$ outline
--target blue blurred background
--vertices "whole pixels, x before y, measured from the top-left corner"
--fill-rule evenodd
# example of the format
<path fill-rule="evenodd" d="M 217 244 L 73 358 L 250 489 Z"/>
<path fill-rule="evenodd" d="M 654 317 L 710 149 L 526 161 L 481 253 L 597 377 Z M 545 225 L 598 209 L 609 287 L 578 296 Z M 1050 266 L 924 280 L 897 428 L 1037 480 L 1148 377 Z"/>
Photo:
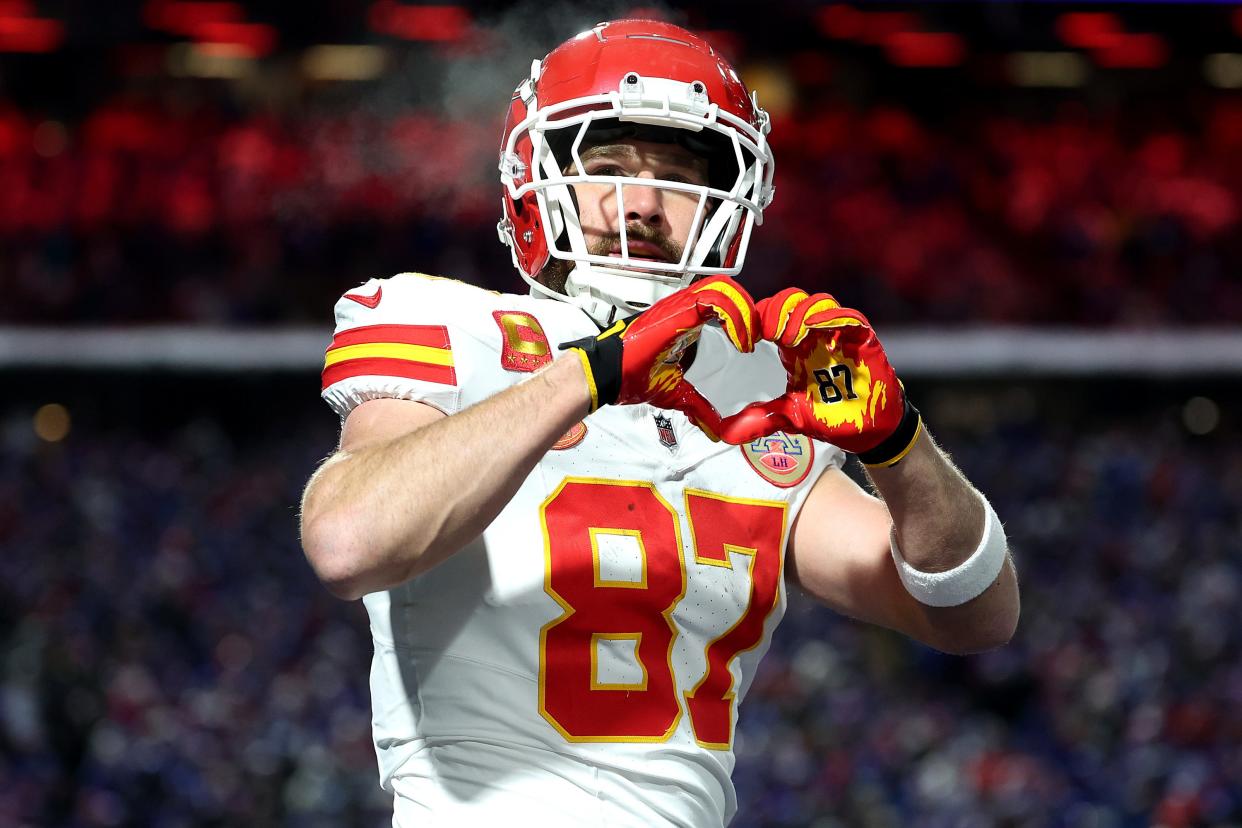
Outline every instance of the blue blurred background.
<path fill-rule="evenodd" d="M 742 713 L 737 746 L 738 826 L 1242 826 L 1242 443 L 1239 439 L 1242 297 L 1242 7 L 1223 3 L 885 3 L 727 2 L 637 6 L 597 3 L 115 2 L 0 0 L 0 591 L 0 826 L 379 826 L 391 817 L 374 771 L 366 680 L 371 646 L 361 605 L 336 602 L 315 582 L 296 544 L 299 487 L 336 442 L 336 419 L 317 398 L 317 359 L 330 336 L 334 298 L 367 278 L 418 269 L 513 292 L 522 287 L 494 233 L 500 199 L 495 166 L 504 104 L 532 58 L 598 20 L 637 12 L 699 30 L 734 60 L 773 116 L 777 198 L 755 236 L 743 281 L 759 296 L 791 284 L 834 292 L 900 345 L 893 358 L 938 436 L 1006 519 L 1023 587 L 1023 622 L 1011 646 L 983 656 L 951 658 L 817 608 L 796 594 Z"/>

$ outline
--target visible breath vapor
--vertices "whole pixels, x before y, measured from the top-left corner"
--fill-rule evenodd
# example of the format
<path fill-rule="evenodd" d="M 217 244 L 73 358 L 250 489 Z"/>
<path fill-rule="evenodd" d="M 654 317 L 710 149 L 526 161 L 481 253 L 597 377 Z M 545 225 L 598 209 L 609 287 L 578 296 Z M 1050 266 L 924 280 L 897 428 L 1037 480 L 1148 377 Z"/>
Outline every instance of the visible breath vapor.
<path fill-rule="evenodd" d="M 541 58 L 563 41 L 604 21 L 633 14 L 635 3 L 612 0 L 589 0 L 582 2 L 525 0 L 494 16 L 481 18 L 477 24 L 487 32 L 491 48 L 484 54 L 449 61 L 443 76 L 439 106 L 451 117 L 477 117 L 483 122 L 497 123 L 514 89 L 529 73 L 532 60 Z M 680 22 L 681 13 L 661 3 L 642 3 L 643 7 L 672 22 Z"/>
<path fill-rule="evenodd" d="M 380 81 L 350 103 L 352 110 L 370 116 L 357 126 L 355 141 L 366 148 L 366 167 L 396 182 L 393 186 L 406 188 L 406 195 L 451 212 L 461 206 L 467 209 L 480 193 L 498 192 L 497 153 L 501 140 L 504 117 L 514 88 L 529 75 L 532 60 L 540 59 L 560 43 L 602 21 L 635 15 L 635 3 L 616 0 L 524 0 L 501 11 L 481 13 L 474 23 L 476 31 L 470 42 L 444 47 L 418 44 L 401 53 Z M 413 113 L 420 113 L 462 126 L 450 141 L 433 146 L 414 140 L 400 159 L 390 156 L 386 145 L 372 134 L 374 126 L 391 123 Z M 674 23 L 685 23 L 683 14 L 664 3 L 642 3 L 643 11 Z M 426 141 L 437 141 L 433 133 Z"/>

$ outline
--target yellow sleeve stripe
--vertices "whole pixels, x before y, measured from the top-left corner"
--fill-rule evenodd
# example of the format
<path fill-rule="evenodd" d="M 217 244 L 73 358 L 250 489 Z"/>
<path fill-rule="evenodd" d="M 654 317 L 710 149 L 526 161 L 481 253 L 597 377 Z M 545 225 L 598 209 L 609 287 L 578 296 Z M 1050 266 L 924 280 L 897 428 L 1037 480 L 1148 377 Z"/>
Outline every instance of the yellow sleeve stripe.
<path fill-rule="evenodd" d="M 340 362 L 351 359 L 374 358 L 388 358 L 450 367 L 454 365 L 452 352 L 444 348 L 398 343 L 384 343 L 380 342 L 351 345 L 330 349 L 325 356 L 325 367 L 329 367 Z"/>

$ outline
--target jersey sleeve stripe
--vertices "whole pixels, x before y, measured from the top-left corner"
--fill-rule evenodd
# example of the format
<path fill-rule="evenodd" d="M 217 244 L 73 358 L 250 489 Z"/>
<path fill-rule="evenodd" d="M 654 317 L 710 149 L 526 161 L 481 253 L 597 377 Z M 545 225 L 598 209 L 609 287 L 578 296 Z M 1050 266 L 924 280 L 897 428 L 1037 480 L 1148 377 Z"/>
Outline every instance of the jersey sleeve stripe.
<path fill-rule="evenodd" d="M 447 385 L 456 385 L 456 371 L 451 364 L 447 365 L 421 362 L 414 362 L 406 359 L 382 357 L 366 357 L 343 360 L 325 367 L 322 378 L 322 385 L 325 390 L 341 380 L 359 376 L 376 376 L 397 377 Z"/>
<path fill-rule="evenodd" d="M 450 343 L 447 326 L 422 325 L 382 324 L 356 327 L 336 334 L 329 350 L 367 343 L 397 343 L 443 349 L 449 349 Z"/>
<path fill-rule="evenodd" d="M 439 384 L 456 385 L 456 373 L 447 326 L 384 324 L 358 327 L 337 333 L 325 354 L 323 389 L 341 380 L 359 376 L 382 376 L 420 380 Z"/>
<path fill-rule="evenodd" d="M 408 361 L 453 367 L 453 354 L 449 349 L 390 342 L 375 342 L 329 348 L 325 355 L 325 368 L 347 360 L 377 357 L 406 360 Z"/>

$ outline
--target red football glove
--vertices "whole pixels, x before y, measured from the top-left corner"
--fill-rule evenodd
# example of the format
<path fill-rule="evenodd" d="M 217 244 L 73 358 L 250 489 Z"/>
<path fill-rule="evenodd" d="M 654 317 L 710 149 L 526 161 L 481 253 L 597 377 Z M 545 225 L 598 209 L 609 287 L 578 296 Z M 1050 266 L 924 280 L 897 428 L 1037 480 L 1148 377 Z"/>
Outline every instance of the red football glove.
<path fill-rule="evenodd" d="M 698 339 L 704 324 L 716 319 L 739 352 L 752 352 L 760 323 L 753 300 L 741 286 L 727 277 L 709 277 L 662 299 L 637 316 L 618 322 L 596 337 L 588 337 L 563 344 L 559 347 L 579 351 L 592 389 L 592 412 L 605 404 L 630 404 L 646 402 L 661 408 L 680 410 L 715 440 L 722 420 L 716 410 L 685 378 L 681 358 Z"/>
<path fill-rule="evenodd" d="M 922 423 L 916 408 L 910 405 L 882 347 L 866 318 L 860 312 L 842 307 L 827 293 L 809 294 L 792 287 L 758 303 L 763 337 L 776 343 L 788 375 L 787 393 L 773 400 L 752 404 L 722 421 L 719 433 L 726 442 L 741 444 L 778 431 L 797 433 L 828 442 L 857 455 L 867 465 L 891 465 L 905 456 L 917 437 Z"/>

